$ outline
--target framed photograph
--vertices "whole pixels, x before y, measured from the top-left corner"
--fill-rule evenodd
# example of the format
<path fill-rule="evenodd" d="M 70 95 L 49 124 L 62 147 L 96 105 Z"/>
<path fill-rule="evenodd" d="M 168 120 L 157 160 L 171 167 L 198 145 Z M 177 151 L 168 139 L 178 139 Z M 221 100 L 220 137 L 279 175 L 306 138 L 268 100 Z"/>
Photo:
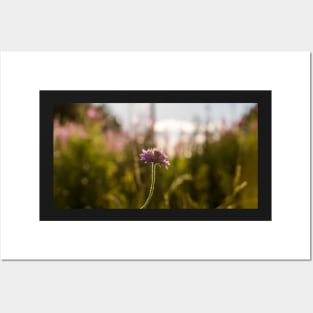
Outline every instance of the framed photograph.
<path fill-rule="evenodd" d="M 1 148 L 1 186 L 0 253 L 3 260 L 311 260 L 310 189 L 310 106 L 310 52 L 2 52 L 0 56 Z"/>
<path fill-rule="evenodd" d="M 185 91 L 40 91 L 40 220 L 237 220 L 271 220 L 271 91 Z"/>

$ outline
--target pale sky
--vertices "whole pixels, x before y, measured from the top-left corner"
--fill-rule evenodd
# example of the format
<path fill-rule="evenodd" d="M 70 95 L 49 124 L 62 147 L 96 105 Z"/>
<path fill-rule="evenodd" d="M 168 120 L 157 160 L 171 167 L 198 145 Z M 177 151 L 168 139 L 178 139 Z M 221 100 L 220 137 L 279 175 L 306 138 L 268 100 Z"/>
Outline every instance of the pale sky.
<path fill-rule="evenodd" d="M 201 123 L 205 123 L 209 121 L 221 121 L 223 118 L 228 125 L 240 119 L 241 116 L 247 112 L 256 104 L 253 103 L 155 103 L 156 121 L 173 119 L 183 121 L 193 122 L 196 120 Z M 132 123 L 143 121 L 149 117 L 149 111 L 150 103 L 110 103 L 106 105 L 109 109 L 117 118 L 125 129 L 128 129 L 130 121 L 130 116 L 132 116 Z"/>
<path fill-rule="evenodd" d="M 198 133 L 195 140 L 200 143 L 205 140 L 204 132 L 206 128 L 218 136 L 223 127 L 223 119 L 228 127 L 237 121 L 255 105 L 255 103 L 155 103 L 155 122 L 154 127 L 158 147 L 165 149 L 170 155 L 175 154 L 175 146 L 178 141 L 183 142 L 187 142 L 189 137 L 198 129 Z M 127 131 L 130 136 L 134 135 L 132 130 L 142 131 L 150 126 L 150 103 L 107 103 L 106 106 L 113 115 L 117 118 L 123 129 Z"/>

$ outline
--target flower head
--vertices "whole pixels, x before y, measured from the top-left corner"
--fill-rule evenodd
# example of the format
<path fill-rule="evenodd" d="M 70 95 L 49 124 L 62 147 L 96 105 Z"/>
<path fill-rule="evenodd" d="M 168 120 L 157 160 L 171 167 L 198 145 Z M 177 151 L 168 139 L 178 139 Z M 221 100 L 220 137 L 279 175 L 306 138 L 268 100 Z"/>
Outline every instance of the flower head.
<path fill-rule="evenodd" d="M 153 163 L 161 165 L 163 165 L 167 170 L 170 163 L 168 159 L 168 156 L 161 151 L 157 148 L 153 148 L 147 150 L 143 149 L 141 154 L 139 155 L 140 159 L 141 160 L 142 160 L 146 163 Z"/>

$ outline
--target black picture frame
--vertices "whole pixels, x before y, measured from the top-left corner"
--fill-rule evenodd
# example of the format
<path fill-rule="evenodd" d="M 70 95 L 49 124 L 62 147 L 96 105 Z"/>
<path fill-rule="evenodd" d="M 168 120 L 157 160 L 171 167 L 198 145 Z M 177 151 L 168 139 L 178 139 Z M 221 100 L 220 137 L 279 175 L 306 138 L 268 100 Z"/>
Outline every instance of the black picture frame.
<path fill-rule="evenodd" d="M 222 90 L 218 91 L 204 90 L 138 90 L 134 91 L 122 90 L 89 91 L 77 90 L 68 91 L 60 90 L 40 90 L 39 94 L 40 144 L 40 197 L 39 201 L 40 207 L 39 221 L 271 221 L 272 215 L 272 205 L 271 150 L 271 135 L 272 123 L 271 110 L 272 94 L 271 90 L 243 91 Z M 59 103 L 85 103 L 190 103 L 258 103 L 258 209 L 171 209 L 167 210 L 153 209 L 142 210 L 134 209 L 55 209 L 53 205 L 53 105 Z"/>

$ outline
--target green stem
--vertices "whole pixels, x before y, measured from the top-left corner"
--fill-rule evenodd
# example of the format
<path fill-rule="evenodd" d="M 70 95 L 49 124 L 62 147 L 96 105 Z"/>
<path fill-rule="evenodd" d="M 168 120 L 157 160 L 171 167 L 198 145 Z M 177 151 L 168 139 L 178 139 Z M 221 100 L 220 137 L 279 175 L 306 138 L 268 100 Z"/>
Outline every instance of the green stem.
<path fill-rule="evenodd" d="M 152 197 L 154 191 L 155 181 L 155 175 L 156 165 L 158 164 L 152 163 L 152 167 L 151 182 L 150 191 L 148 197 L 145 202 L 140 208 L 140 209 L 144 209 L 149 203 Z"/>

